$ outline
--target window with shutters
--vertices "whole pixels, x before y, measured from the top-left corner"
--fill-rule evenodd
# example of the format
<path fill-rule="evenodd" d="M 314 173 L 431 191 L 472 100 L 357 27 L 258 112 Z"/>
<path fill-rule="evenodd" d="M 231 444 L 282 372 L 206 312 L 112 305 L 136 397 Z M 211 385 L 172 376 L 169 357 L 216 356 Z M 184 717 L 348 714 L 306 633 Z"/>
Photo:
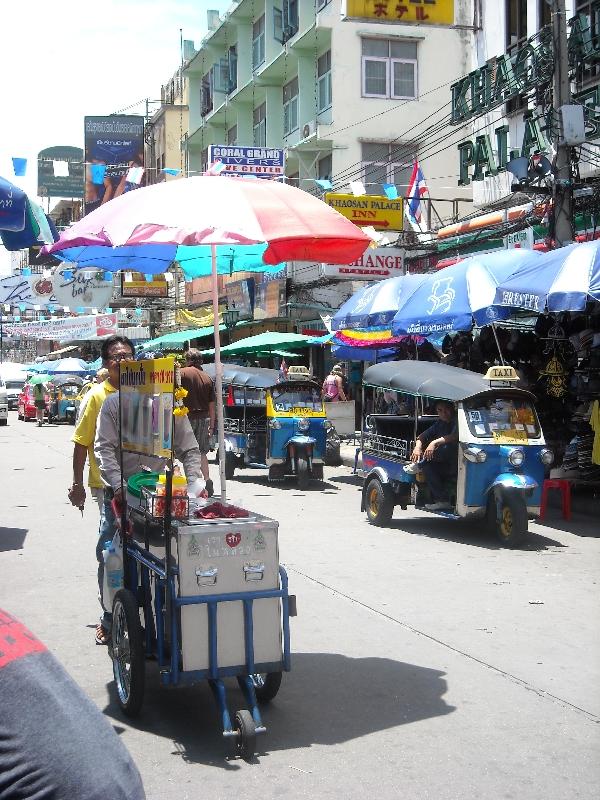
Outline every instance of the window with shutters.
<path fill-rule="evenodd" d="M 265 61 L 265 14 L 255 21 L 253 25 L 252 54 L 252 61 L 253 69 L 255 69 Z"/>
<path fill-rule="evenodd" d="M 298 109 L 299 93 L 298 78 L 297 76 L 283 87 L 284 135 L 287 135 L 298 129 Z"/>
<path fill-rule="evenodd" d="M 266 147 L 266 103 L 263 103 L 253 110 L 253 144 L 256 146 Z"/>
<path fill-rule="evenodd" d="M 415 99 L 417 95 L 417 42 L 403 41 L 363 37 L 362 42 L 362 96 L 367 97 L 397 99 Z"/>
<path fill-rule="evenodd" d="M 318 101 L 318 113 L 331 107 L 332 103 L 331 65 L 331 51 L 329 50 L 318 58 L 317 63 L 317 79 Z"/>

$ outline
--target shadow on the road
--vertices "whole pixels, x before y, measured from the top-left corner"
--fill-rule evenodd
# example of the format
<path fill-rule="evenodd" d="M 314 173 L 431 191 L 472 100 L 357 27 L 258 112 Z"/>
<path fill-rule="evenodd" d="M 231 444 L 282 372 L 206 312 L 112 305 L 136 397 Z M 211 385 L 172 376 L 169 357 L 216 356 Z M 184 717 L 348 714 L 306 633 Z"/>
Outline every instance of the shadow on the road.
<path fill-rule="evenodd" d="M 23 548 L 25 538 L 28 532 L 28 529 L 15 528 L 9 527 L 0 527 L 0 552 L 5 552 L 11 550 L 18 550 Z"/>
<path fill-rule="evenodd" d="M 482 521 L 468 520 L 455 521 L 434 516 L 424 512 L 422 517 L 401 519 L 393 519 L 383 530 L 393 530 L 404 533 L 493 550 L 506 549 L 499 540 L 487 531 Z M 562 548 L 567 546 L 560 542 L 534 532 L 530 529 L 524 543 L 517 549 L 521 551 L 540 551 L 550 548 Z"/>
<path fill-rule="evenodd" d="M 257 738 L 258 757 L 275 750 L 290 750 L 309 747 L 314 744 L 335 745 L 376 732 L 451 713 L 455 708 L 444 701 L 447 685 L 444 672 L 385 658 L 353 658 L 333 653 L 294 653 L 292 657 L 292 672 L 284 675 L 280 692 L 270 705 L 263 707 L 262 714 L 268 733 Z M 207 682 L 194 687 L 166 688 L 159 686 L 156 665 L 149 664 L 145 701 L 140 718 L 128 721 L 134 728 L 173 740 L 174 746 L 172 753 L 191 763 L 200 763 L 228 770 L 239 769 L 237 762 L 228 758 L 228 743 L 221 738 L 219 716 Z M 230 714 L 245 706 L 242 694 L 234 681 L 227 683 Z M 116 700 L 115 684 L 109 684 L 110 701 L 104 712 L 118 722 L 122 719 Z"/>
<path fill-rule="evenodd" d="M 573 513 L 570 520 L 563 519 L 561 514 L 549 509 L 543 521 L 536 522 L 540 527 L 552 529 L 559 531 L 564 531 L 580 537 L 596 538 L 600 538 L 600 525 L 598 522 L 598 516 L 593 516 L 585 514 Z"/>
<path fill-rule="evenodd" d="M 272 490 L 277 490 L 301 492 L 321 492 L 326 489 L 333 490 L 338 489 L 335 485 L 326 480 L 321 481 L 311 479 L 305 489 L 300 490 L 297 481 L 293 478 L 286 478 L 282 480 L 269 482 L 268 478 L 266 474 L 257 472 L 256 474 L 240 474 L 236 473 L 235 477 L 228 482 L 230 489 L 235 486 L 236 483 L 248 485 L 254 485 Z"/>
<path fill-rule="evenodd" d="M 329 480 L 333 483 L 340 484 L 354 485 L 354 486 L 362 488 L 363 479 L 360 475 L 356 474 L 349 474 L 351 475 L 329 476 Z"/>

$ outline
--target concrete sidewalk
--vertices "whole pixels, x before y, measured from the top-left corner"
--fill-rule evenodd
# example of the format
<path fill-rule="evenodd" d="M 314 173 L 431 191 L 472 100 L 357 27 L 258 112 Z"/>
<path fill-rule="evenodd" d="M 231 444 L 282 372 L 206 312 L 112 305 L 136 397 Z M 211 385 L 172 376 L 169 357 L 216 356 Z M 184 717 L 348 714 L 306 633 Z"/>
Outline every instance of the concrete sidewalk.
<path fill-rule="evenodd" d="M 356 444 L 351 443 L 353 442 L 342 441 L 340 448 L 340 454 L 343 465 L 354 469 L 355 466 L 356 454 L 360 449 L 360 438 L 358 435 L 356 439 Z M 359 452 L 357 465 L 359 469 L 362 464 L 361 455 Z"/>

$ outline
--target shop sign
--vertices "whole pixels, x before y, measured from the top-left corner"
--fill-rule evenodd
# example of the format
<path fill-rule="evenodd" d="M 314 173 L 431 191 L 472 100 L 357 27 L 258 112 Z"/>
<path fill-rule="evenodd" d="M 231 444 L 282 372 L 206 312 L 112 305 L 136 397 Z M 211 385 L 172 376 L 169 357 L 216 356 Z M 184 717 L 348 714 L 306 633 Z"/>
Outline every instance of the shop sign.
<path fill-rule="evenodd" d="M 247 319 L 253 319 L 254 287 L 254 278 L 249 278 L 225 284 L 225 290 L 228 309 L 234 309 L 238 311 L 240 320 Z"/>
<path fill-rule="evenodd" d="M 152 276 L 152 280 L 146 281 L 144 274 L 137 272 L 125 272 L 121 271 L 121 293 L 122 297 L 168 297 L 168 283 L 166 282 L 164 274 L 156 274 Z"/>
<path fill-rule="evenodd" d="M 346 0 L 346 16 L 388 22 L 396 21 L 405 23 L 454 25 L 454 0 Z"/>
<path fill-rule="evenodd" d="M 38 196 L 43 197 L 82 198 L 84 186 L 84 153 L 82 148 L 67 146 L 58 146 L 44 149 L 38 153 Z M 68 175 L 55 175 L 54 161 L 66 162 L 68 166 Z"/>
<path fill-rule="evenodd" d="M 322 264 L 322 272 L 324 276 L 335 277 L 339 279 L 362 280 L 375 280 L 393 277 L 404 274 L 404 250 L 400 248 L 381 247 L 379 248 L 368 248 L 360 258 L 348 265 Z"/>
<path fill-rule="evenodd" d="M 74 269 L 74 265 L 64 264 L 54 270 L 52 281 L 54 295 L 58 304 L 75 310 L 79 307 L 101 309 L 110 304 L 113 292 L 113 282 L 112 273 L 108 273 L 103 270 L 87 269 Z"/>
<path fill-rule="evenodd" d="M 10 305 L 14 307 L 25 306 L 29 311 L 36 306 L 44 308 L 51 304 L 56 303 L 51 280 L 40 275 L 40 274 L 30 276 L 16 275 L 0 278 L 0 305 Z"/>
<path fill-rule="evenodd" d="M 274 178 L 284 174 L 284 151 L 280 149 L 266 148 L 250 146 L 239 146 L 209 145 L 208 154 L 209 165 L 221 160 L 225 167 L 221 175 L 249 175 L 262 178 Z"/>
<path fill-rule="evenodd" d="M 324 197 L 326 203 L 358 226 L 370 226 L 377 230 L 391 230 L 398 231 L 403 229 L 403 199 L 390 200 L 386 196 L 366 195 L 356 196 L 352 194 L 326 193 Z"/>
<path fill-rule="evenodd" d="M 254 319 L 259 320 L 278 317 L 282 315 L 285 309 L 286 299 L 286 280 L 271 280 L 255 285 L 254 313 Z"/>
<path fill-rule="evenodd" d="M 533 249 L 534 243 L 534 233 L 533 228 L 529 227 L 520 231 L 506 235 L 504 239 L 507 249 L 515 249 L 519 248 L 524 249 Z"/>
<path fill-rule="evenodd" d="M 170 357 L 120 362 L 121 426 L 121 435 L 122 449 L 126 451 L 167 458 L 171 458 L 174 400 L 174 359 Z"/>

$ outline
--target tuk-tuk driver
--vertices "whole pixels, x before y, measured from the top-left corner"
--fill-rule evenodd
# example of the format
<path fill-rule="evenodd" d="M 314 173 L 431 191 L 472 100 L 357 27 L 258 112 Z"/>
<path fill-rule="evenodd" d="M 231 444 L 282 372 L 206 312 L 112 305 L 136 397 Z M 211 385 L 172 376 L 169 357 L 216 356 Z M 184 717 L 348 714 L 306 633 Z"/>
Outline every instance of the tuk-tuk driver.
<path fill-rule="evenodd" d="M 457 450 L 458 436 L 456 415 L 454 405 L 448 401 L 438 400 L 435 406 L 439 419 L 425 431 L 418 436 L 411 457 L 411 461 L 418 465 L 420 470 L 425 474 L 426 481 L 434 502 L 425 506 L 425 509 L 431 511 L 448 510 L 452 507 L 447 487 L 448 481 L 455 476 L 457 469 Z"/>

